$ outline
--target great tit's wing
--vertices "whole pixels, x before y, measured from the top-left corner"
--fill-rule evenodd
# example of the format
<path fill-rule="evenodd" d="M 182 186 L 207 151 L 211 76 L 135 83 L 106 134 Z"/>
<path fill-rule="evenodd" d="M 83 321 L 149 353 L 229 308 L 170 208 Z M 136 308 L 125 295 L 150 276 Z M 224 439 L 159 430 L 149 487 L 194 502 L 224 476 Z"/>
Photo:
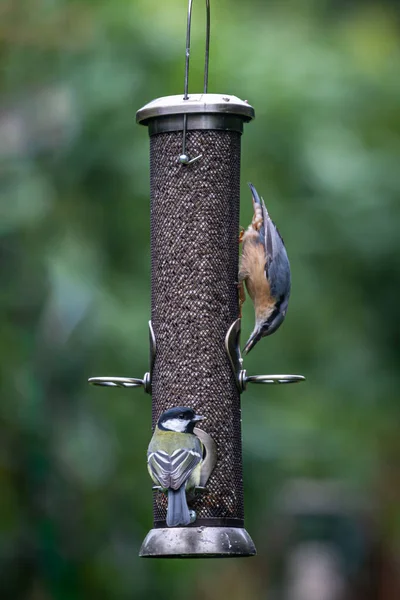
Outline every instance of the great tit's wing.
<path fill-rule="evenodd" d="M 148 468 L 151 476 L 156 481 L 164 488 L 171 488 L 176 490 L 182 486 L 190 476 L 195 467 L 201 462 L 202 458 L 201 444 L 199 443 L 193 448 L 187 448 L 178 449 L 170 455 L 164 451 L 160 450 L 148 453 Z"/>
<path fill-rule="evenodd" d="M 157 451 L 148 453 L 148 458 L 147 463 L 149 472 L 153 480 L 165 489 L 170 487 L 171 475 L 171 458 L 169 454 L 164 451 L 161 450 Z"/>
<path fill-rule="evenodd" d="M 183 449 L 183 448 L 175 451 L 171 456 L 171 483 L 170 487 L 173 489 L 178 489 L 186 482 L 195 468 L 202 460 L 202 455 L 200 449 Z"/>

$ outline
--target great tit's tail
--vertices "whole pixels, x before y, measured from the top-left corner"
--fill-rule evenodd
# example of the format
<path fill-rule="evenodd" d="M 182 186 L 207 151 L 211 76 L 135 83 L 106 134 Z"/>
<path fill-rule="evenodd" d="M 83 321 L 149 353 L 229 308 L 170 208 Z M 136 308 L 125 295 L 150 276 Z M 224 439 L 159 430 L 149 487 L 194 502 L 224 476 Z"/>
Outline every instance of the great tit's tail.
<path fill-rule="evenodd" d="M 168 489 L 168 502 L 166 522 L 168 527 L 182 526 L 190 524 L 190 515 L 186 497 L 185 485 L 183 484 L 178 490 Z"/>

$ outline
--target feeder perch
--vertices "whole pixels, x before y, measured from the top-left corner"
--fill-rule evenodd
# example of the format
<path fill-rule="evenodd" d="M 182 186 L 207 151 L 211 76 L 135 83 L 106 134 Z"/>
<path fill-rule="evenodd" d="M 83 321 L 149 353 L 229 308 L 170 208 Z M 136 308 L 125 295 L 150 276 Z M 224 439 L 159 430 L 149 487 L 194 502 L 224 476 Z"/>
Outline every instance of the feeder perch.
<path fill-rule="evenodd" d="M 210 6 L 206 0 L 207 17 L 204 88 L 202 93 L 188 93 L 192 0 L 189 0 L 184 89 L 184 94 L 156 99 L 137 111 L 137 122 L 148 127 L 150 141 L 151 225 L 151 285 L 150 370 L 142 379 L 113 377 L 91 378 L 90 383 L 116 387 L 141 387 L 152 396 L 153 428 L 162 412 L 175 406 L 188 406 L 205 416 L 204 430 L 194 429 L 205 445 L 206 452 L 201 475 L 201 488 L 188 506 L 196 511 L 196 519 L 190 526 L 168 528 L 165 523 L 167 500 L 161 490 L 154 488 L 154 527 L 145 538 L 139 555 L 143 557 L 233 557 L 255 555 L 256 549 L 244 526 L 240 395 L 249 383 L 290 383 L 305 379 L 301 376 L 283 375 L 249 376 L 243 368 L 239 345 L 240 327 L 237 281 L 238 275 L 238 248 L 241 138 L 244 124 L 254 118 L 254 107 L 234 96 L 208 93 L 208 73 L 210 30 Z"/>

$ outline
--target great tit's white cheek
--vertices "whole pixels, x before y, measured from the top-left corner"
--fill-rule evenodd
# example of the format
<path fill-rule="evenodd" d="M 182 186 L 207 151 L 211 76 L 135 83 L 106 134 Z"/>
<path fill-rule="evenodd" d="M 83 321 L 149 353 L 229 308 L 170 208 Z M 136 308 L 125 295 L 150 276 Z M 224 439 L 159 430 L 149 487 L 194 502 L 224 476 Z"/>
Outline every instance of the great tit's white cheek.
<path fill-rule="evenodd" d="M 166 429 L 176 432 L 185 432 L 186 428 L 190 421 L 188 420 L 173 418 L 162 422 L 163 427 Z"/>

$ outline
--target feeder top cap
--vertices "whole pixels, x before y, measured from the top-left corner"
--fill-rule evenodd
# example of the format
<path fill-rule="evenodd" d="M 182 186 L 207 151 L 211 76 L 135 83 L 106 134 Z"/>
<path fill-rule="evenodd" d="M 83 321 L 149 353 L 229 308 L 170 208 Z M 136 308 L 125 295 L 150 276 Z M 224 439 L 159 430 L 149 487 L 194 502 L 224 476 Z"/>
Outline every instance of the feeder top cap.
<path fill-rule="evenodd" d="M 242 117 L 245 122 L 252 120 L 255 115 L 254 108 L 246 101 L 242 101 L 238 97 L 221 94 L 190 94 L 188 98 L 184 99 L 182 94 L 178 95 L 162 97 L 154 100 L 143 107 L 136 114 L 136 122 L 146 126 L 149 120 L 154 118 L 172 115 L 197 114 L 227 114 L 236 115 Z"/>

